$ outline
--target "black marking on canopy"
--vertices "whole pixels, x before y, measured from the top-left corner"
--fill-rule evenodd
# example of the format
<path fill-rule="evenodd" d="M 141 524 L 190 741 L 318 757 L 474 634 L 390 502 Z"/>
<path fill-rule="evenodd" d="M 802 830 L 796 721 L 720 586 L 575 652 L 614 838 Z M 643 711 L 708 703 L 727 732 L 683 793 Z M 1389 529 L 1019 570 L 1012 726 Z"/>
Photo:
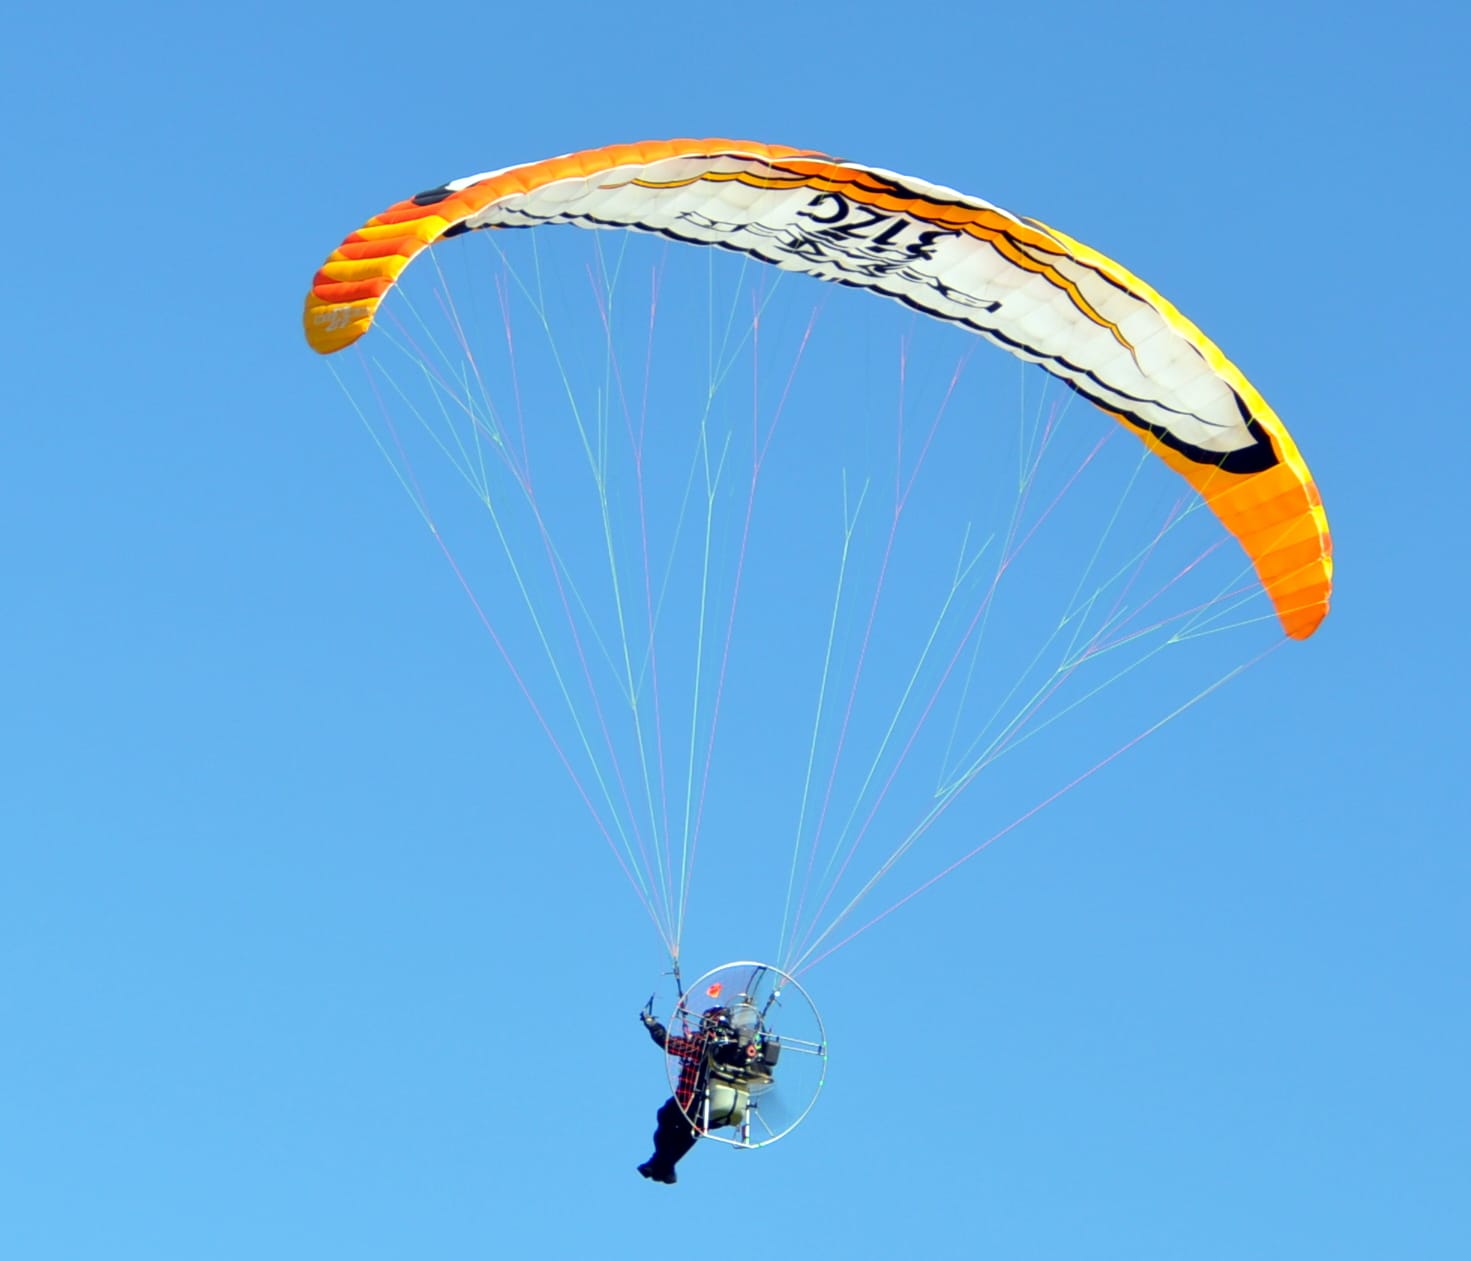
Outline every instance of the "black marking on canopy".
<path fill-rule="evenodd" d="M 409 199 L 410 203 L 419 206 L 428 206 L 438 204 L 451 196 L 453 191 L 446 184 L 416 194 Z"/>
<path fill-rule="evenodd" d="M 721 248 L 830 283 L 872 292 L 896 301 L 921 314 L 970 329 L 993 343 L 1021 353 L 1022 357 L 1047 371 L 1098 408 L 1153 436 L 1161 444 L 1197 464 L 1214 466 L 1227 473 L 1242 475 L 1261 472 L 1281 462 L 1270 438 L 1237 392 L 1226 382 L 1252 444 L 1230 452 L 1210 451 L 1180 438 L 1166 427 L 1145 419 L 1129 404 L 1145 404 L 1198 422 L 1201 418 L 1155 399 L 1146 399 L 1105 384 L 1094 372 L 1061 356 L 1047 354 L 979 320 L 936 311 L 911 296 L 866 279 L 826 276 L 812 270 L 784 266 L 792 257 L 776 255 L 728 241 L 712 241 L 644 223 L 601 218 L 591 213 L 536 215 L 519 208 L 512 213 L 533 222 L 471 225 L 467 220 L 455 224 L 442 235 L 449 236 L 486 228 L 503 230 L 561 224 L 574 227 L 583 222 L 598 227 L 639 231 L 696 246 Z M 503 208 L 494 203 L 477 211 L 477 215 Z"/>
<path fill-rule="evenodd" d="M 1077 381 L 1063 377 L 1064 383 L 1099 408 L 1122 419 L 1132 427 L 1150 434 L 1163 445 L 1195 463 L 1214 466 L 1227 473 L 1245 475 L 1261 472 L 1278 464 L 1281 460 L 1266 432 L 1255 418 L 1251 416 L 1244 402 L 1233 389 L 1231 393 L 1241 415 L 1244 427 L 1253 440 L 1251 445 L 1229 452 L 1210 451 L 1183 440 L 1166 428 L 1147 421 L 1134 412 L 1111 403 L 1086 389 Z"/>
<path fill-rule="evenodd" d="M 802 154 L 786 159 L 776 159 L 776 163 L 797 158 L 826 160 L 846 171 L 860 173 L 872 181 L 872 187 L 854 179 L 852 187 L 868 192 L 906 198 L 914 202 L 938 208 L 948 207 L 992 211 L 1044 235 L 1058 246 L 1058 259 L 1064 259 L 1091 273 L 1116 290 L 1138 300 L 1148 301 L 1120 278 L 1113 276 L 1096 264 L 1071 254 L 1063 242 L 1057 240 L 1049 226 L 1038 220 L 1014 215 L 1003 208 L 957 192 L 954 197 L 943 197 L 914 188 L 897 177 L 883 175 L 866 165 L 815 154 Z M 1215 463 L 1219 457 L 1216 453 L 1205 452 L 1171 436 L 1170 445 L 1196 462 Z M 1259 443 L 1264 441 L 1238 394 L 1232 390 L 1248 428 Z M 1028 243 L 1003 230 L 1003 234 L 1012 245 L 1030 255 L 1032 251 Z M 1209 362 L 1198 347 L 1189 345 L 1197 358 L 1209 368 Z M 1263 467 L 1269 467 L 1277 462 L 1275 451 Z M 1155 429 L 1140 421 L 1141 427 Z M 834 195 L 843 195 L 839 188 Z"/>

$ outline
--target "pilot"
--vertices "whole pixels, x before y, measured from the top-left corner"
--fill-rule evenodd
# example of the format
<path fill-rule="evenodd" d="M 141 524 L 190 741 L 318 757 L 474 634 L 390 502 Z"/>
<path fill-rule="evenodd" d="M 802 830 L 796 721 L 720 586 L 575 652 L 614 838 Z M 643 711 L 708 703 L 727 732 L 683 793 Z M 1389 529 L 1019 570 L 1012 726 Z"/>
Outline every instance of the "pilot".
<path fill-rule="evenodd" d="M 680 1070 L 674 1093 L 658 1110 L 653 1155 L 637 1168 L 645 1178 L 672 1185 L 677 1181 L 674 1165 L 694 1146 L 698 1136 L 690 1119 L 704 1103 L 711 1063 L 737 1067 L 755 1059 L 757 1047 L 754 1041 L 743 1042 L 731 1024 L 729 1011 L 723 1007 L 711 1007 L 703 1013 L 698 1029 L 689 1036 L 670 1036 L 663 1024 L 646 1011 L 639 1017 L 655 1043 L 680 1060 Z"/>

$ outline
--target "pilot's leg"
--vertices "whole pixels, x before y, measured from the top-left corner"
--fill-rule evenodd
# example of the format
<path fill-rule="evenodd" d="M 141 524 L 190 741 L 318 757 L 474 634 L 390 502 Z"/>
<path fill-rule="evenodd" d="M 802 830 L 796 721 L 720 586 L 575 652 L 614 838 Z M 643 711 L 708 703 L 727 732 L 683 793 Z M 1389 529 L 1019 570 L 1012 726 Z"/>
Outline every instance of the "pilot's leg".
<path fill-rule="evenodd" d="M 660 1108 L 657 1115 L 658 1125 L 653 1137 L 655 1154 L 638 1169 L 644 1176 L 660 1182 L 672 1183 L 676 1181 L 674 1166 L 695 1145 L 696 1137 L 692 1126 L 675 1099 L 671 1097 Z"/>

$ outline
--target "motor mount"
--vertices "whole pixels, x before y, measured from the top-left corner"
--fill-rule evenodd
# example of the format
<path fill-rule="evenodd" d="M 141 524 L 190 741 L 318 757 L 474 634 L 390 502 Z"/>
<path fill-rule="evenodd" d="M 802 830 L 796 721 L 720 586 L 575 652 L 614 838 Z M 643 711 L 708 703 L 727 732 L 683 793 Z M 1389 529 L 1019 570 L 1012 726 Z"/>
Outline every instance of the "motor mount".
<path fill-rule="evenodd" d="M 809 995 L 793 977 L 773 965 L 744 961 L 725 964 L 706 973 L 684 989 L 666 1026 L 670 1036 L 699 1049 L 701 1087 L 682 1109 L 700 1137 L 747 1149 L 765 1146 L 791 1133 L 812 1110 L 825 1079 L 829 1047 L 820 1016 Z M 672 1088 L 678 1085 L 682 1059 L 670 1056 L 667 1061 Z"/>

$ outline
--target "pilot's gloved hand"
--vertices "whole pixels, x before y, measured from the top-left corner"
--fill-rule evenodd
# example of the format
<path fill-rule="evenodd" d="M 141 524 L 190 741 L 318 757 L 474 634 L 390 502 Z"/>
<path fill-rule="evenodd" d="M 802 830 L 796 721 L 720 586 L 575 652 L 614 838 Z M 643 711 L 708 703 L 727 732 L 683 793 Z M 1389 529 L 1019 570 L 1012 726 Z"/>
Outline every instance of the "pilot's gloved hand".
<path fill-rule="evenodd" d="M 649 1012 L 640 1012 L 640 1021 L 646 1028 L 651 1029 L 658 1025 L 656 1018 Z"/>

